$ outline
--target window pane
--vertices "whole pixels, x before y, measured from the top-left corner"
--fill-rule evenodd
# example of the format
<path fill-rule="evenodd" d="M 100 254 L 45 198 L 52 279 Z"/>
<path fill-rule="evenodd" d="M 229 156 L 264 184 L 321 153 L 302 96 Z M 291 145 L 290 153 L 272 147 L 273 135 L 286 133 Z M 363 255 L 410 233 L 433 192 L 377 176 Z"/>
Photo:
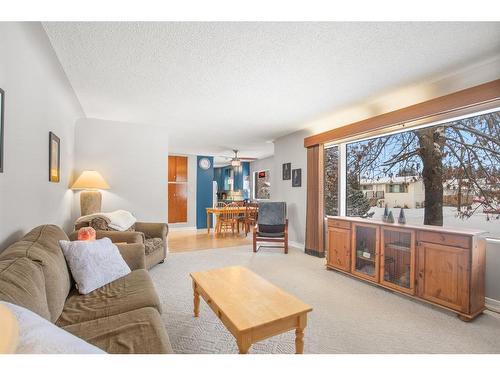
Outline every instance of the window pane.
<path fill-rule="evenodd" d="M 270 174 L 269 170 L 263 171 L 255 172 L 254 177 L 254 185 L 255 199 L 270 199 Z"/>
<path fill-rule="evenodd" d="M 400 208 L 404 208 L 407 223 L 437 225 L 482 229 L 489 231 L 488 236 L 500 238 L 500 112 L 492 112 L 438 125 L 347 144 L 346 148 L 347 158 L 346 184 L 347 188 L 346 212 L 348 216 L 354 216 L 381 219 L 386 205 L 393 211 L 396 222 L 400 212 Z"/>
<path fill-rule="evenodd" d="M 325 170 L 324 179 L 324 199 L 325 215 L 335 216 L 339 215 L 339 166 L 339 151 L 337 146 L 333 147 L 327 148 L 324 151 L 324 166 Z"/>

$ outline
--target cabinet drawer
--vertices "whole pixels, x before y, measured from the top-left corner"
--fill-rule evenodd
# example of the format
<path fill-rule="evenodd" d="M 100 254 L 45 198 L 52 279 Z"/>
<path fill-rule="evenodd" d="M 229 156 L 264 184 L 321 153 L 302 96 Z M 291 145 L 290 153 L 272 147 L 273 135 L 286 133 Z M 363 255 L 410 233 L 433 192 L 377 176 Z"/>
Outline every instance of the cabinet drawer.
<path fill-rule="evenodd" d="M 470 248 L 470 237 L 444 233 L 425 231 L 419 231 L 417 234 L 417 241 L 432 243 L 443 245 L 465 248 L 466 249 Z"/>
<path fill-rule="evenodd" d="M 351 228 L 351 224 L 349 221 L 332 219 L 328 219 L 328 226 L 333 227 L 346 229 L 350 229 Z"/>

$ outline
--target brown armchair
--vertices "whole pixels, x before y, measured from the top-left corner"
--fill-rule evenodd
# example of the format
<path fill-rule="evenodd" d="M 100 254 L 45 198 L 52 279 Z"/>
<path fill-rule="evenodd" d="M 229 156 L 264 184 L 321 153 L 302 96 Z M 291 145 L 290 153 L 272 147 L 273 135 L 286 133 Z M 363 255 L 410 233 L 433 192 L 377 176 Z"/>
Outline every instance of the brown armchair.
<path fill-rule="evenodd" d="M 135 231 L 121 231 L 96 229 L 91 221 L 85 225 L 81 223 L 75 227 L 76 230 L 70 236 L 70 240 L 77 240 L 77 230 L 86 226 L 92 226 L 96 231 L 96 239 L 107 237 L 114 243 L 126 243 L 128 244 L 139 243 L 144 245 L 145 257 L 145 265 L 148 270 L 157 264 L 163 263 L 166 257 L 167 247 L 168 225 L 165 223 L 157 223 L 135 222 Z"/>

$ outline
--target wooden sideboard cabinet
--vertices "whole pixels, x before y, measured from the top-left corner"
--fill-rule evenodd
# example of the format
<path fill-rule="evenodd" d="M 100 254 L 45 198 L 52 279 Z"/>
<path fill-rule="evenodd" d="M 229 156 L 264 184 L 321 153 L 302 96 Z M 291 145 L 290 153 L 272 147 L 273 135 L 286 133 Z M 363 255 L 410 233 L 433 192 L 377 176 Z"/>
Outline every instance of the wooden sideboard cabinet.
<path fill-rule="evenodd" d="M 358 218 L 338 217 L 326 217 L 327 247 L 327 268 L 337 270 L 392 290 L 455 312 L 460 319 L 468 322 L 484 311 L 485 265 L 485 247 L 484 231 L 456 229 L 428 226 L 390 224 L 378 221 Z"/>

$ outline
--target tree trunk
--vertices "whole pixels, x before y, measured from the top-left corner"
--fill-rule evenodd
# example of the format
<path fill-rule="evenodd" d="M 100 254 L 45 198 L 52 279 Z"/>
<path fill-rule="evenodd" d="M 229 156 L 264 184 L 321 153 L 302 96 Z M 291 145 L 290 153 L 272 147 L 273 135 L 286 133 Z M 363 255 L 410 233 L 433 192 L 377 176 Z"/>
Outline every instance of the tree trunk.
<path fill-rule="evenodd" d="M 459 212 L 461 211 L 462 201 L 462 180 L 461 177 L 458 181 L 458 185 L 457 200 L 457 211 Z"/>
<path fill-rule="evenodd" d="M 436 128 L 432 127 L 419 130 L 416 132 L 419 140 L 420 146 L 419 152 L 423 163 L 423 179 L 425 194 L 424 224 L 430 225 L 443 226 L 443 168 L 442 164 L 444 141 L 443 136 L 444 132 L 444 128 L 440 127 Z"/>

